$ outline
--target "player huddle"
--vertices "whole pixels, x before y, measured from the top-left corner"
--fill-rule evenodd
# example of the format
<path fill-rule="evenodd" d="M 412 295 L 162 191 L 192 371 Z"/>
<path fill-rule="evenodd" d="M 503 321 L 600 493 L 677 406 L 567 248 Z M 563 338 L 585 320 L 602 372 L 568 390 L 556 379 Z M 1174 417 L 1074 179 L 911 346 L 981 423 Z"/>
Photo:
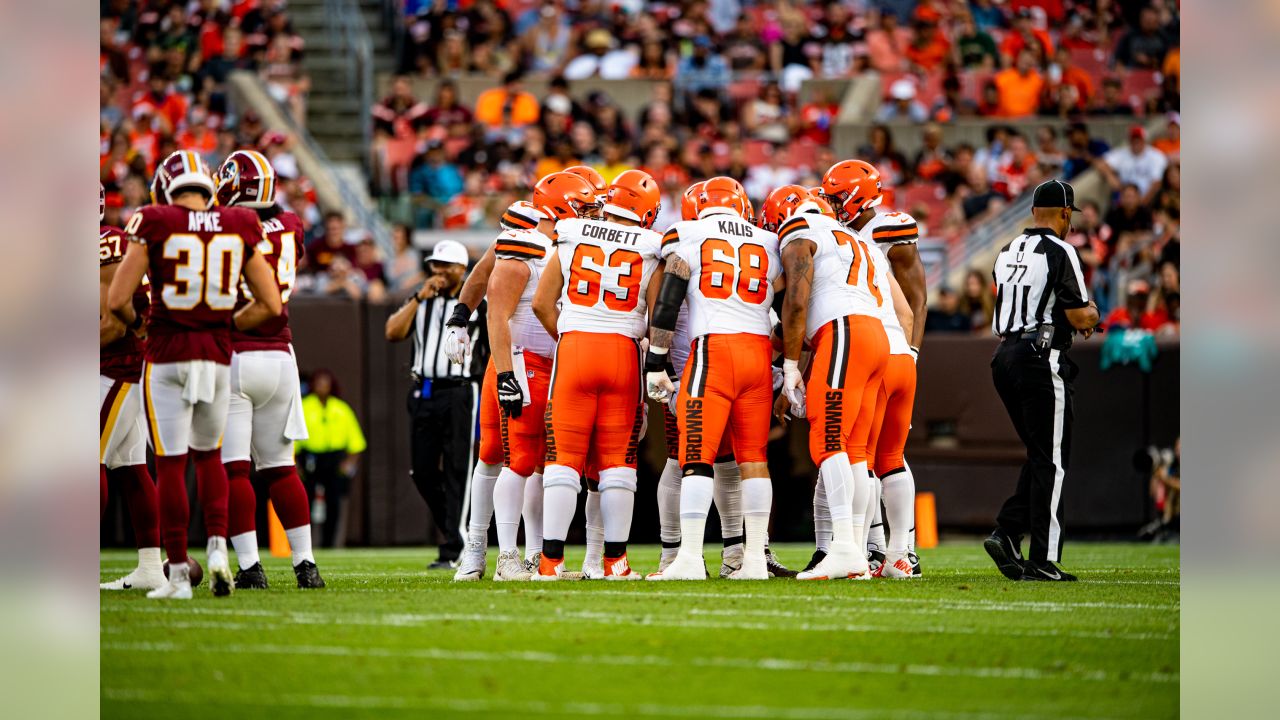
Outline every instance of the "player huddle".
<path fill-rule="evenodd" d="M 237 150 L 226 159 L 215 178 L 198 154 L 178 150 L 161 162 L 151 188 L 152 204 L 136 211 L 124 229 L 100 227 L 100 478 L 102 507 L 105 511 L 109 474 L 123 490 L 139 548 L 139 564 L 128 576 L 101 586 L 109 590 L 147 589 L 151 598 L 188 599 L 203 570 L 187 557 L 189 509 L 185 479 L 189 460 L 193 461 L 208 542 L 207 566 L 214 595 L 229 595 L 234 588 L 266 588 L 268 580 L 258 559 L 255 522 L 256 500 L 250 478 L 251 462 L 265 485 L 289 539 L 298 588 L 324 588 L 311 551 L 309 500 L 294 465 L 293 442 L 307 437 L 286 308 L 302 250 L 303 223 L 274 203 L 276 174 L 266 158 L 253 150 Z M 153 483 L 146 466 L 146 443 L 154 450 L 158 483 Z M 228 537 L 236 552 L 239 569 L 233 578 L 228 557 Z M 169 563 L 160 563 L 161 542 Z"/>
<path fill-rule="evenodd" d="M 499 550 L 494 580 L 641 579 L 626 555 L 637 485 L 637 447 L 646 430 L 645 395 L 663 404 L 668 458 L 657 488 L 663 551 L 652 580 L 704 580 L 703 537 L 711 504 L 717 504 L 724 544 L 720 576 L 733 579 L 910 577 L 921 572 L 912 547 L 915 485 L 903 456 L 915 390 L 915 363 L 923 322 L 925 288 L 914 220 L 906 214 L 877 212 L 882 197 L 878 172 L 868 163 L 852 160 L 834 164 L 818 189 L 788 185 L 770 192 L 758 218 L 740 183 L 722 176 L 691 185 L 682 199 L 682 220 L 660 234 L 652 228 L 660 208 L 659 184 L 642 170 L 628 170 L 609 184 L 585 165 L 546 176 L 536 184 L 531 199 L 512 204 L 502 216 L 503 229 L 464 285 L 446 340 L 445 349 L 454 363 L 467 357 L 473 310 L 485 298 L 492 358 L 482 388 L 480 454 L 472 477 L 473 501 L 466 546 L 454 580 L 478 580 L 485 575 L 489 524 L 496 521 Z M 767 548 L 772 489 L 766 453 L 771 417 L 808 419 L 811 455 L 820 472 L 814 498 L 817 552 L 799 574 L 784 568 Z M 563 548 L 585 478 L 587 546 L 581 573 L 565 569 Z M 522 518 L 527 542 L 523 558 L 517 543 Z"/>

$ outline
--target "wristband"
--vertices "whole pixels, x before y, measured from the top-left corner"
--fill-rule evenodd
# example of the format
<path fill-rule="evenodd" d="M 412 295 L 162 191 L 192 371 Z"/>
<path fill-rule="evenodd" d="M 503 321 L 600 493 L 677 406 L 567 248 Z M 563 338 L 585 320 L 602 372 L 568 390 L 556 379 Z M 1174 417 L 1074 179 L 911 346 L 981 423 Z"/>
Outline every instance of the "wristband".
<path fill-rule="evenodd" d="M 453 310 L 451 317 L 446 323 L 446 326 L 457 327 L 465 327 L 468 323 L 473 310 L 462 302 L 458 302 Z"/>
<path fill-rule="evenodd" d="M 655 372 L 664 370 L 669 362 L 667 348 L 657 348 L 651 347 L 646 354 L 644 368 L 646 372 Z"/>

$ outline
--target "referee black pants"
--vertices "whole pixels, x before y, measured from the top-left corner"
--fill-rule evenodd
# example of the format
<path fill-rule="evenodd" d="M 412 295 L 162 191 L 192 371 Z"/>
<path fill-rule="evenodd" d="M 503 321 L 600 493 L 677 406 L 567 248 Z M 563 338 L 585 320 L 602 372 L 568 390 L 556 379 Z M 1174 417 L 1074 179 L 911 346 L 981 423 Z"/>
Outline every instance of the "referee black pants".
<path fill-rule="evenodd" d="M 1037 562 L 1060 560 L 1064 533 L 1062 491 L 1069 460 L 1073 414 L 1071 401 L 1072 383 L 1079 369 L 1061 350 L 1037 351 L 1029 339 L 1013 342 L 1002 342 L 996 350 L 991 366 L 995 387 L 1027 452 L 1027 459 L 1022 467 L 1015 493 L 1005 502 L 997 518 L 997 525 L 1016 538 L 1030 534 L 1030 559 Z"/>
<path fill-rule="evenodd" d="M 434 386 L 429 397 L 418 397 L 412 391 L 407 401 L 411 420 L 411 474 L 418 491 L 427 504 L 442 538 L 439 547 L 439 559 L 456 560 L 463 549 L 465 530 L 463 526 L 469 497 L 471 472 L 474 459 L 479 393 L 479 383 L 467 381 L 448 387 Z"/>

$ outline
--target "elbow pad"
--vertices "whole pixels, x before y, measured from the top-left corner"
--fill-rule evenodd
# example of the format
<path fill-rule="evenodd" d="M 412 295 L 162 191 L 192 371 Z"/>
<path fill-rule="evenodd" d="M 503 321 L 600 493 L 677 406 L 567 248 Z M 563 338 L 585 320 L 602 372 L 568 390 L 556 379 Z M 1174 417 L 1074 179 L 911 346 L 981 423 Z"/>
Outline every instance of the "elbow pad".
<path fill-rule="evenodd" d="M 785 287 L 783 290 L 775 292 L 772 303 L 772 309 L 777 315 L 781 316 L 786 293 Z M 781 337 L 781 333 L 779 330 L 779 334 Z"/>
<path fill-rule="evenodd" d="M 662 330 L 674 331 L 678 320 L 679 310 L 685 299 L 688 287 L 688 279 L 667 274 L 663 276 L 652 317 L 652 326 Z"/>

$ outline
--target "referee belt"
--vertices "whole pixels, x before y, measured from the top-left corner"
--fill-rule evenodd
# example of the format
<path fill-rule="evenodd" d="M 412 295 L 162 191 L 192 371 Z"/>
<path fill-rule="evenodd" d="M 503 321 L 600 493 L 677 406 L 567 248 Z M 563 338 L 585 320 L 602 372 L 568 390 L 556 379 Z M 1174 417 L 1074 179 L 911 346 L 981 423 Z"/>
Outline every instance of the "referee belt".
<path fill-rule="evenodd" d="M 1029 341 L 1033 342 L 1037 340 L 1039 335 L 1037 331 L 1024 331 L 1000 335 L 1002 344 L 1014 344 L 1024 341 Z M 1071 346 L 1070 335 L 1067 335 L 1068 340 L 1066 343 L 1056 342 L 1049 348 L 1056 350 L 1068 350 Z"/>
<path fill-rule="evenodd" d="M 413 375 L 412 379 L 415 386 L 421 386 L 424 381 L 429 381 L 433 389 L 452 389 L 467 386 L 476 381 L 470 378 L 457 377 L 435 378 L 429 378 Z"/>

